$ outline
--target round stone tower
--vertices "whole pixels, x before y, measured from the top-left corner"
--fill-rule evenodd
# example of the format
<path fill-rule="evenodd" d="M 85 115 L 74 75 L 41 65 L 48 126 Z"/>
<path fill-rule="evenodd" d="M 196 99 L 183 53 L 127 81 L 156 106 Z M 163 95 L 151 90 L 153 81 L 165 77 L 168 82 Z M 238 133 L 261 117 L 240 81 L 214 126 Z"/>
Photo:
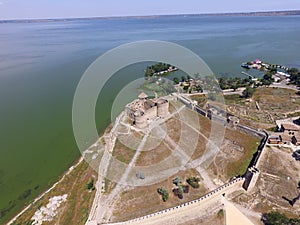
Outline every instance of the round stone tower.
<path fill-rule="evenodd" d="M 147 125 L 147 120 L 144 115 L 144 112 L 143 112 L 140 110 L 134 113 L 134 122 L 136 126 L 136 127 L 141 128 L 145 128 Z"/>
<path fill-rule="evenodd" d="M 169 104 L 168 100 L 164 99 L 159 99 L 157 102 L 157 116 L 161 118 L 162 118 L 166 117 L 169 113 Z"/>

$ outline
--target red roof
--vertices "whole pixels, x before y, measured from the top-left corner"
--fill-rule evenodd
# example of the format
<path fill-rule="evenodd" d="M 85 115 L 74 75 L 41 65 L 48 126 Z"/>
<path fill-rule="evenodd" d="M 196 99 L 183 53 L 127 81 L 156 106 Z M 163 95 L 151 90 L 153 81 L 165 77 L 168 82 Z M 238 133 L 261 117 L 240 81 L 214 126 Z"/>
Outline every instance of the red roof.
<path fill-rule="evenodd" d="M 148 95 L 143 92 L 138 96 L 138 98 L 143 99 L 148 98 Z"/>

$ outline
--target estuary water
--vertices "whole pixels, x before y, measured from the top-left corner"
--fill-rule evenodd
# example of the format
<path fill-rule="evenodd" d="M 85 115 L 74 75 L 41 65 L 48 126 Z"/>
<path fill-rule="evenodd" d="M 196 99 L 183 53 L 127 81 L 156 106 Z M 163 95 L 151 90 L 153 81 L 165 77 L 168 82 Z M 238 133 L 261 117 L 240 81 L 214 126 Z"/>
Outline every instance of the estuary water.
<path fill-rule="evenodd" d="M 142 40 L 161 40 L 174 42 L 189 48 L 203 58 L 215 74 L 230 76 L 242 76 L 240 63 L 258 58 L 268 62 L 289 66 L 300 67 L 300 16 L 272 17 L 246 17 L 172 16 L 149 18 L 124 18 L 84 20 L 64 20 L 48 22 L 0 22 L 0 225 L 4 223 L 35 197 L 56 181 L 61 174 L 69 168 L 80 155 L 73 136 L 71 115 L 73 95 L 80 78 L 90 63 L 106 51 L 125 43 Z M 96 110 L 96 118 L 99 134 L 110 122 L 110 114 L 111 104 L 121 88 L 131 80 L 142 77 L 147 63 L 130 66 L 121 70 L 106 84 Z M 129 100 L 135 96 L 128 96 Z"/>

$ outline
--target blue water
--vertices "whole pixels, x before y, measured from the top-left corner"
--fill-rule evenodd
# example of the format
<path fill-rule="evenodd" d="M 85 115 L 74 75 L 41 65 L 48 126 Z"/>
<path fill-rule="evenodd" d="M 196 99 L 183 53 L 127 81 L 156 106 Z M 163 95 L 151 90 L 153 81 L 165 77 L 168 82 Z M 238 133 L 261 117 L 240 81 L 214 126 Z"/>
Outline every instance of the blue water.
<path fill-rule="evenodd" d="M 12 216 L 29 201 L 54 182 L 79 156 L 72 132 L 71 113 L 72 101 L 76 86 L 81 76 L 89 64 L 107 50 L 129 42 L 143 40 L 161 40 L 174 42 L 182 45 L 192 50 L 205 60 L 216 75 L 241 76 L 240 63 L 258 58 L 273 63 L 300 67 L 300 16 L 274 17 L 235 17 L 173 16 L 156 18 L 136 18 L 62 21 L 49 22 L 15 23 L 0 23 L 0 213 L 0 224 Z M 110 121 L 110 109 L 114 97 L 124 85 L 131 80 L 143 76 L 143 70 L 146 64 L 132 66 L 120 71 L 106 86 L 104 93 L 105 98 L 99 100 L 96 117 L 100 133 Z M 22 200 L 17 198 L 29 188 L 32 195 Z"/>

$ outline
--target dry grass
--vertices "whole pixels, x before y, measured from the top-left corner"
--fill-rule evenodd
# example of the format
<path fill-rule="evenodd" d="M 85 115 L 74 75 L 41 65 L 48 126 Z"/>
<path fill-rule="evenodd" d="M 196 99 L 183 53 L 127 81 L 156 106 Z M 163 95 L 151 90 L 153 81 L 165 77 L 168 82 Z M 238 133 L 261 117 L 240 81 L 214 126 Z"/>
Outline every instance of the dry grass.
<path fill-rule="evenodd" d="M 186 178 L 190 176 L 199 176 L 198 172 L 193 169 L 186 171 L 182 171 L 166 180 L 157 184 L 144 187 L 138 187 L 123 193 L 115 209 L 113 217 L 113 221 L 122 221 L 138 217 L 180 204 L 189 200 L 196 199 L 205 194 L 206 190 L 203 185 L 198 189 L 191 189 L 189 194 L 185 194 L 183 200 L 178 199 L 172 192 L 173 185 L 172 180 L 174 177 L 179 176 Z M 233 144 L 235 148 L 242 151 L 229 152 L 233 149 L 224 149 L 222 156 L 219 160 L 225 161 L 225 164 L 219 163 L 221 164 L 216 163 L 217 166 L 224 166 L 222 176 L 227 179 L 245 172 L 252 158 L 252 156 L 257 149 L 258 144 L 260 140 L 257 138 L 235 130 L 226 129 L 225 136 L 226 141 Z M 190 126 L 197 128 L 193 122 L 195 117 L 199 119 L 200 131 L 206 138 L 210 137 L 212 125 L 211 121 L 207 118 L 200 115 L 188 109 L 185 109 L 180 112 L 181 116 L 177 115 L 167 121 L 166 126 L 168 130 L 168 135 L 177 143 L 179 141 L 182 129 L 186 131 L 185 138 L 188 138 L 194 131 Z M 142 152 L 138 159 L 137 164 L 139 166 L 144 166 L 156 163 L 166 158 L 172 152 L 164 145 L 164 141 L 153 150 Z M 205 138 L 200 135 L 198 141 L 196 144 L 196 149 L 191 159 L 195 159 L 201 157 L 205 151 L 207 142 Z M 159 188 L 162 187 L 168 190 L 170 194 L 170 198 L 167 202 L 163 202 L 160 195 L 157 192 L 157 188 Z M 224 129 L 223 125 L 217 124 L 213 124 L 218 131 Z M 122 147 L 124 152 L 124 147 L 118 146 L 115 148 Z M 183 123 L 180 122 L 181 118 Z"/>
<path fill-rule="evenodd" d="M 181 124 L 180 120 L 176 119 L 178 118 L 178 114 L 175 114 L 175 116 L 168 120 L 165 124 L 167 131 L 169 137 L 173 139 L 176 143 L 178 142 L 180 138 Z"/>
<path fill-rule="evenodd" d="M 279 88 L 275 88 L 261 87 L 256 90 L 252 98 L 254 100 L 251 102 L 245 102 L 245 106 L 239 105 L 235 103 L 227 102 L 228 106 L 227 109 L 231 112 L 244 118 L 250 119 L 256 122 L 262 123 L 266 126 L 266 124 L 274 124 L 275 120 L 285 118 L 286 114 L 287 113 L 292 115 L 295 110 L 299 109 L 300 101 L 300 96 L 296 94 L 296 91 L 287 89 Z M 256 102 L 259 104 L 260 110 L 256 109 Z M 253 124 L 256 128 L 260 124 Z"/>
<path fill-rule="evenodd" d="M 199 136 L 198 139 L 198 143 L 196 148 L 192 156 L 192 160 L 194 160 L 201 157 L 205 152 L 206 148 L 207 140 L 201 136 Z"/>
<path fill-rule="evenodd" d="M 266 213 L 270 211 L 280 211 L 291 217 L 300 217 L 300 202 L 297 202 L 294 207 L 290 206 L 288 202 L 282 198 L 284 196 L 289 199 L 296 197 L 299 193 L 297 189 L 297 184 L 300 180 L 300 163 L 291 157 L 291 152 L 286 150 L 275 147 L 265 148 L 259 166 L 261 172 L 255 187 L 252 193 L 247 193 L 233 200 L 239 203 L 253 208 L 254 210 L 262 213 Z"/>
<path fill-rule="evenodd" d="M 239 175 L 243 175 L 246 171 L 253 157 L 253 156 L 257 150 L 260 143 L 260 139 L 254 136 L 243 133 L 235 130 L 227 129 L 226 130 L 225 135 L 225 139 L 229 140 L 233 142 L 237 145 L 243 148 L 243 152 L 240 153 L 238 158 L 235 158 L 227 164 L 226 173 L 227 178 L 228 178 Z"/>
<path fill-rule="evenodd" d="M 200 131 L 205 137 L 209 138 L 209 137 L 211 133 L 211 120 L 209 118 L 199 115 L 200 129 Z"/>
<path fill-rule="evenodd" d="M 250 162 L 253 157 L 253 155 L 257 150 L 258 146 L 260 142 L 260 139 L 254 136 L 246 134 L 237 130 L 226 128 L 225 130 L 225 134 L 221 152 L 216 156 L 215 161 L 210 167 L 214 175 L 217 175 L 219 179 L 221 178 L 224 182 L 233 177 L 233 176 L 242 175 L 245 173 Z M 212 125 L 211 121 L 207 118 L 199 115 L 200 125 L 201 126 L 200 131 L 204 136 L 208 138 L 211 134 Z M 207 141 L 199 135 L 199 141 L 195 152 L 192 158 L 194 159 L 200 157 L 205 152 L 206 146 Z M 214 124 L 216 132 L 223 130 L 222 125 L 218 124 Z"/>
<path fill-rule="evenodd" d="M 164 142 L 160 142 L 162 143 L 156 148 L 154 150 L 146 151 L 141 152 L 136 162 L 136 166 L 147 166 L 152 165 L 158 163 L 166 158 L 171 155 L 172 151 L 166 146 Z"/>
<path fill-rule="evenodd" d="M 277 88 L 260 88 L 254 93 L 253 98 L 254 100 L 260 103 L 260 106 L 262 110 L 276 110 L 277 112 L 281 111 L 285 111 L 288 109 L 289 111 L 294 110 L 299 108 L 300 102 L 300 98 L 297 94 L 296 96 L 296 91 L 287 89 Z M 251 107 L 255 107 L 254 105 Z"/>
<path fill-rule="evenodd" d="M 221 168 L 213 168 L 214 171 L 223 171 L 222 177 L 226 180 L 234 176 L 241 175 L 245 173 L 248 166 L 249 165 L 254 153 L 257 151 L 258 146 L 260 142 L 260 139 L 254 136 L 246 134 L 237 130 L 226 128 L 225 133 L 224 141 L 232 143 L 238 148 L 244 149 L 242 152 L 235 150 L 231 145 L 229 150 L 228 148 L 221 149 L 226 154 L 221 154 L 217 156 L 216 161 L 216 165 Z M 200 126 L 200 131 L 205 137 L 209 138 L 211 133 L 212 125 L 211 121 L 206 117 L 199 115 Z M 198 144 L 195 152 L 192 158 L 194 159 L 200 157 L 205 152 L 207 141 L 203 137 L 199 136 Z M 219 124 L 215 124 L 215 128 L 220 130 L 225 129 Z M 221 126 L 219 129 L 218 126 Z M 217 174 L 217 172 L 214 173 Z"/>
<path fill-rule="evenodd" d="M 198 94 L 200 95 L 194 95 L 190 96 L 191 99 L 198 102 L 198 105 L 202 107 L 207 103 L 207 96 L 203 94 Z"/>
<path fill-rule="evenodd" d="M 123 221 L 131 219 L 152 213 L 167 208 L 172 207 L 177 205 L 191 200 L 196 199 L 208 192 L 200 182 L 200 188 L 196 189 L 191 188 L 189 193 L 184 195 L 183 199 L 181 200 L 171 192 L 174 187 L 172 181 L 177 175 L 185 179 L 191 176 L 200 176 L 198 172 L 194 168 L 186 171 L 182 171 L 172 176 L 168 179 L 160 183 L 149 186 L 142 187 L 138 187 L 132 190 L 126 191 L 121 194 L 121 197 L 115 209 L 113 217 L 113 221 Z M 157 189 L 161 187 L 167 189 L 171 197 L 166 201 L 168 202 L 163 202 L 160 195 L 157 193 Z"/>
<path fill-rule="evenodd" d="M 27 225 L 31 219 L 37 209 L 41 207 L 46 205 L 51 197 L 66 194 L 68 194 L 67 202 L 63 203 L 59 209 L 58 208 L 58 213 L 54 220 L 43 224 L 47 224 L 52 225 L 56 224 L 65 225 L 73 224 L 84 225 L 88 217 L 89 211 L 92 204 L 95 193 L 95 191 L 90 191 L 87 189 L 87 185 L 91 180 L 92 178 L 96 180 L 97 175 L 95 171 L 89 167 L 89 166 L 86 162 L 82 162 L 60 183 L 51 191 L 35 204 L 28 210 L 18 218 L 14 225 Z"/>
<path fill-rule="evenodd" d="M 136 152 L 136 151 L 124 145 L 117 139 L 115 145 L 112 156 L 114 157 L 118 160 L 126 164 L 129 164 L 133 157 Z"/>

